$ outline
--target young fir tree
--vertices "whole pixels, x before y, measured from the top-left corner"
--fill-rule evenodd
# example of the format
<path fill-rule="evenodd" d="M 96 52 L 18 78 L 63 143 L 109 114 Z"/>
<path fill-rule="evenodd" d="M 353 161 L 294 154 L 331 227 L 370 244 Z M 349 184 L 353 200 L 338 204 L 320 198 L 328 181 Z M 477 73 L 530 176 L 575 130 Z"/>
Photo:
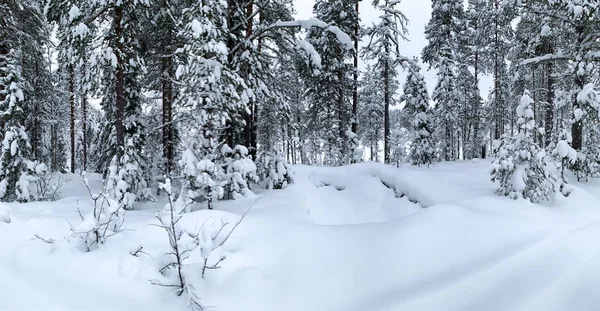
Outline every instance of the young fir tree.
<path fill-rule="evenodd" d="M 530 96 L 529 91 L 525 90 L 517 109 L 519 133 L 512 137 L 506 136 L 495 145 L 498 157 L 492 164 L 491 169 L 492 181 L 497 182 L 499 186 L 495 193 L 515 199 L 523 198 L 535 203 L 550 199 L 550 195 L 555 192 L 556 178 L 549 169 L 544 149 L 537 144 L 534 133 L 538 130 L 535 126 L 534 112 L 532 107 L 533 101 Z"/>
<path fill-rule="evenodd" d="M 405 102 L 404 110 L 408 115 L 412 116 L 412 124 L 414 133 L 409 155 L 410 162 L 414 165 L 429 165 L 435 161 L 436 149 L 436 143 L 434 134 L 433 121 L 434 117 L 431 109 L 429 105 L 429 97 L 424 78 L 420 73 L 420 68 L 417 64 L 415 59 L 410 66 L 404 87 L 404 93 L 401 99 Z"/>
<path fill-rule="evenodd" d="M 372 2 L 376 8 L 383 12 L 380 16 L 380 22 L 366 29 L 369 44 L 364 48 L 363 53 L 367 60 L 376 60 L 376 65 L 373 69 L 379 72 L 383 84 L 384 116 L 384 132 L 383 136 L 384 148 L 384 163 L 390 163 L 390 123 L 389 112 L 390 106 L 394 104 L 394 93 L 398 89 L 396 81 L 398 76 L 397 67 L 407 59 L 400 54 L 400 40 L 407 40 L 406 35 L 408 31 L 406 27 L 408 20 L 406 17 L 397 7 L 400 1 L 392 0 L 376 0 Z"/>

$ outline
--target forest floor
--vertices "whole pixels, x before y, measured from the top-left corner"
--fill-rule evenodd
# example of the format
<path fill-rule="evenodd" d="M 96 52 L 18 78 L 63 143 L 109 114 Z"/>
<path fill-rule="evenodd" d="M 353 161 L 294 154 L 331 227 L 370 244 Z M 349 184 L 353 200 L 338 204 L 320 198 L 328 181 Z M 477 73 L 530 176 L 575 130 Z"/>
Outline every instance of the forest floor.
<path fill-rule="evenodd" d="M 198 229 L 203 223 L 238 217 L 254 204 L 221 251 L 228 255 L 218 270 L 209 270 L 202 281 L 195 269 L 186 270 L 197 291 L 203 305 L 211 310 L 291 311 L 468 310 L 600 310 L 600 179 L 584 184 L 574 183 L 574 190 L 568 198 L 560 197 L 541 205 L 495 196 L 493 183 L 489 179 L 489 160 L 435 164 L 430 169 L 405 166 L 398 168 L 369 163 L 336 168 L 296 167 L 296 182 L 285 190 L 265 191 L 252 198 L 218 203 L 215 211 L 204 210 L 185 214 L 180 225 L 191 230 Z M 109 239 L 98 249 L 85 253 L 66 239 L 70 234 L 69 224 L 78 222 L 77 206 L 85 212 L 91 210 L 92 202 L 83 183 L 75 176 L 62 190 L 62 198 L 54 203 L 0 204 L 0 212 L 11 215 L 11 223 L 0 222 L 0 310 L 186 310 L 186 299 L 171 295 L 172 289 L 153 285 L 147 280 L 160 278 L 161 254 L 169 250 L 167 235 L 156 225 L 155 213 L 164 203 L 146 203 L 140 209 L 126 213 L 127 230 Z M 58 241 L 53 244 L 31 239 L 37 234 Z M 91 179 L 91 187 L 99 190 L 101 183 L 97 176 Z M 144 253 L 130 255 L 141 245 Z"/>

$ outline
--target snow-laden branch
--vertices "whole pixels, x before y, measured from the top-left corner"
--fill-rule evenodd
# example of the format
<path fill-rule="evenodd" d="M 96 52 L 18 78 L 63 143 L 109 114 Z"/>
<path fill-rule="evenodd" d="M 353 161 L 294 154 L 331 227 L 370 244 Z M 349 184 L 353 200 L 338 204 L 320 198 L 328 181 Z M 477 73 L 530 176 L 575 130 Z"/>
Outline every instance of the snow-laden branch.
<path fill-rule="evenodd" d="M 251 41 L 264 36 L 264 34 L 277 29 L 286 28 L 304 28 L 302 29 L 319 28 L 328 31 L 334 34 L 339 41 L 350 49 L 353 49 L 353 42 L 349 35 L 342 31 L 339 27 L 331 25 L 316 18 L 310 18 L 312 19 L 303 20 L 285 21 L 277 22 L 263 28 L 256 30 L 252 35 L 247 38 L 247 41 Z M 243 46 L 244 42 L 241 42 L 230 51 L 230 53 L 234 53 Z M 306 50 L 306 43 L 303 48 Z"/>
<path fill-rule="evenodd" d="M 275 28 L 288 27 L 299 27 L 307 30 L 314 27 L 323 29 L 333 33 L 340 42 L 345 45 L 350 49 L 353 49 L 353 42 L 349 35 L 342 31 L 339 27 L 331 25 L 320 20 L 315 18 L 304 20 L 300 20 L 277 22 L 270 26 Z"/>
<path fill-rule="evenodd" d="M 557 60 L 567 60 L 571 58 L 570 56 L 562 54 L 547 54 L 540 56 L 531 58 L 523 60 L 520 64 L 521 66 L 531 64 L 536 64 L 541 62 Z"/>

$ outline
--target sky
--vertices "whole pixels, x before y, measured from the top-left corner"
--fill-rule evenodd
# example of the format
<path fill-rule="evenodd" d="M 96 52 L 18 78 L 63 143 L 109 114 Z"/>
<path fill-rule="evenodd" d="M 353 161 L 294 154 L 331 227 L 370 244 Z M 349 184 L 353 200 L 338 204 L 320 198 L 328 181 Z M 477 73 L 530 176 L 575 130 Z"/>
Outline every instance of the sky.
<path fill-rule="evenodd" d="M 403 43 L 400 48 L 403 55 L 410 57 L 416 56 L 420 57 L 422 49 L 428 44 L 424 34 L 424 29 L 430 18 L 431 10 L 431 0 L 403 0 L 398 7 L 407 17 L 410 23 L 408 27 L 409 32 L 408 37 L 410 41 Z M 379 13 L 376 9 L 372 7 L 370 0 L 363 0 L 360 4 L 360 11 L 361 23 L 366 26 L 373 24 L 378 19 Z M 314 0 L 295 0 L 294 2 L 297 13 L 296 19 L 307 19 L 313 17 L 312 10 L 314 4 Z M 428 66 L 424 65 L 421 70 L 426 80 L 430 95 L 436 85 L 437 79 L 435 70 L 428 70 Z M 480 82 L 479 87 L 482 93 L 482 96 L 485 100 L 492 84 L 491 77 L 480 77 Z M 399 78 L 402 86 L 404 84 L 405 74 L 401 74 Z M 364 69 L 364 62 L 358 66 Z"/>

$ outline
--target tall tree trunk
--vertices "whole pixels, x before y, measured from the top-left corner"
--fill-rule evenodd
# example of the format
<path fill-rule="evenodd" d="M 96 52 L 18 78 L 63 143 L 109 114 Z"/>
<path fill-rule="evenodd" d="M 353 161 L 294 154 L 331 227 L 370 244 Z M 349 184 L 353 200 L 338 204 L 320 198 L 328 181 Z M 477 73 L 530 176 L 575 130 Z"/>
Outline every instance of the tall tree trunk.
<path fill-rule="evenodd" d="M 124 138 L 124 110 L 125 106 L 124 83 L 124 63 L 125 61 L 122 54 L 124 50 L 121 45 L 121 41 L 123 37 L 123 30 L 122 26 L 123 10 L 122 6 L 116 6 L 114 9 L 114 14 L 113 25 L 115 32 L 115 36 L 114 40 L 116 48 L 115 50 L 117 62 L 116 71 L 116 85 L 115 89 L 116 93 L 116 109 L 115 118 L 116 140 L 116 146 L 117 164 L 119 162 L 124 150 L 125 143 Z"/>
<path fill-rule="evenodd" d="M 473 132 L 472 136 L 475 141 L 478 142 L 479 133 L 480 117 L 479 89 L 478 85 L 479 81 L 479 52 L 477 51 L 475 52 L 474 63 L 474 71 L 475 85 L 477 92 L 477 99 L 478 101 L 475 115 L 476 121 L 474 118 L 473 123 Z M 474 150 L 476 150 L 481 146 L 473 146 Z M 475 153 L 471 155 L 475 157 Z M 481 156 L 483 159 L 482 155 Z"/>
<path fill-rule="evenodd" d="M 161 60 L 162 64 L 162 131 L 164 166 L 164 172 L 168 175 L 170 174 L 173 166 L 173 144 L 172 113 L 173 98 L 171 74 L 172 70 L 172 56 L 164 56 Z"/>
<path fill-rule="evenodd" d="M 357 22 L 354 30 L 355 34 L 354 43 L 354 56 L 353 89 L 353 93 L 352 120 L 351 131 L 356 134 L 358 129 L 358 117 L 357 113 L 358 105 L 358 55 L 359 27 L 359 23 Z M 361 0 L 356 0 L 355 9 L 358 17 L 359 11 L 359 1 Z"/>
<path fill-rule="evenodd" d="M 346 140 L 343 121 L 344 103 L 344 91 L 342 86 L 344 78 L 344 73 L 340 70 L 338 73 L 338 78 L 339 84 L 338 91 L 337 112 L 338 132 L 339 138 L 342 143 L 339 147 L 341 148 L 340 151 L 342 158 L 338 160 L 338 165 L 341 165 L 343 163 L 344 157 L 346 154 L 346 146 L 345 142 Z"/>
<path fill-rule="evenodd" d="M 571 132 L 572 138 L 572 147 L 579 152 L 582 148 L 583 130 L 583 120 L 580 119 L 572 124 Z M 576 49 L 577 48 L 580 55 L 581 53 L 582 46 L 585 39 L 584 30 L 584 26 L 577 26 L 576 29 L 578 36 Z M 578 92 L 582 90 L 585 84 L 584 77 L 576 73 L 574 81 Z M 573 112 L 577 109 L 581 109 L 580 104 L 577 99 L 577 96 L 574 96 L 573 107 Z"/>
<path fill-rule="evenodd" d="M 82 162 L 83 170 L 86 171 L 87 169 L 87 94 L 84 87 L 81 95 L 82 99 L 82 119 L 83 143 L 82 141 L 83 147 L 83 157 Z M 87 73 L 86 65 L 84 61 L 82 67 L 82 76 L 85 77 Z"/>
<path fill-rule="evenodd" d="M 389 61 L 390 60 L 386 59 L 384 65 L 384 110 L 384 163 L 386 164 L 390 163 L 390 122 L 389 118 L 390 96 L 389 86 L 390 80 L 389 82 L 390 77 L 389 70 L 390 70 L 389 65 Z M 388 49 L 386 45 L 386 54 L 388 53 Z"/>
<path fill-rule="evenodd" d="M 162 75 L 161 83 L 162 93 L 162 136 L 163 150 L 164 172 L 166 175 L 170 175 L 174 164 L 174 133 L 172 121 L 173 93 L 173 83 L 172 79 L 173 75 L 173 68 L 172 43 L 169 37 L 164 45 L 168 48 L 163 48 L 162 52 L 166 54 L 161 57 Z M 163 0 L 162 5 L 164 10 L 167 10 L 169 5 L 168 0 Z"/>
<path fill-rule="evenodd" d="M 39 103 L 35 103 L 33 109 L 33 124 L 31 142 L 34 159 L 39 159 L 40 141 L 41 141 L 40 136 L 40 120 Z M 35 69 L 36 75 L 34 89 L 34 98 L 37 98 L 37 91 L 39 88 L 38 83 L 40 74 L 39 69 L 39 63 L 35 63 Z"/>
<path fill-rule="evenodd" d="M 552 141 L 554 128 L 553 129 L 554 121 L 554 86 L 553 71 L 553 67 L 552 63 L 548 62 L 546 66 L 547 82 L 547 93 L 545 115 L 545 147 L 548 147 Z"/>
<path fill-rule="evenodd" d="M 495 123 L 494 139 L 496 140 L 500 138 L 503 133 L 502 126 L 502 120 L 503 113 L 501 108 L 499 99 L 500 91 L 500 82 L 499 71 L 500 61 L 499 63 L 500 51 L 498 50 L 499 42 L 499 36 L 498 32 L 499 24 L 498 18 L 499 10 L 498 0 L 494 0 L 494 10 L 495 8 L 494 17 L 494 59 L 494 102 L 495 106 L 493 110 L 495 111 L 494 121 Z"/>
<path fill-rule="evenodd" d="M 253 123 L 254 119 L 255 107 L 255 101 L 251 100 L 248 105 L 249 114 L 245 113 L 244 139 L 244 145 L 248 147 L 250 152 L 253 152 L 252 157 L 254 159 L 255 151 L 252 145 L 252 134 L 254 126 Z M 245 36 L 248 41 L 251 36 L 253 31 L 253 18 L 252 18 L 254 7 L 254 1 L 251 0 L 247 2 L 246 11 L 246 31 Z M 248 64 L 245 73 L 246 78 L 249 78 L 251 69 Z"/>
<path fill-rule="evenodd" d="M 71 173 L 75 173 L 75 74 L 73 65 L 69 65 L 69 83 L 70 105 L 70 143 L 71 151 L 70 158 L 71 164 L 70 162 Z"/>

